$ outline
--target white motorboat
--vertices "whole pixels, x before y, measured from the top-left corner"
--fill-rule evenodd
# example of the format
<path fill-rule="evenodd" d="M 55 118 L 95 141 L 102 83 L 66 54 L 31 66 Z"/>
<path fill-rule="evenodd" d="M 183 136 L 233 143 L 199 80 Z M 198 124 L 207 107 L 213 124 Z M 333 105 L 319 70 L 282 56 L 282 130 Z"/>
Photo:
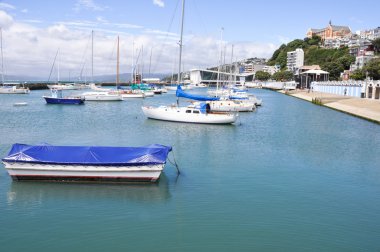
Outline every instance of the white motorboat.
<path fill-rule="evenodd" d="M 85 98 L 86 101 L 122 101 L 123 99 L 122 95 L 118 94 L 113 94 L 109 92 L 86 92 L 81 95 Z"/>
<path fill-rule="evenodd" d="M 189 123 L 210 124 L 230 124 L 236 121 L 238 117 L 238 113 L 234 112 L 230 113 L 220 112 L 211 112 L 208 104 L 204 103 L 200 103 L 198 104 L 193 104 L 186 107 L 168 106 L 161 106 L 157 107 L 147 106 L 142 107 L 143 112 L 146 117 L 153 119 L 166 121 L 183 122 Z"/>
<path fill-rule="evenodd" d="M 81 181 L 92 182 L 156 182 L 165 166 L 167 157 L 172 148 L 169 146 L 165 146 L 156 144 L 142 147 L 125 147 L 91 146 L 54 146 L 46 144 L 39 145 L 14 144 L 7 157 L 2 159 L 5 167 L 12 179 L 18 181 L 25 181 L 36 180 L 40 181 L 75 182 Z"/>
<path fill-rule="evenodd" d="M 29 88 L 20 87 L 12 86 L 7 86 L 5 85 L 0 87 L 0 94 L 29 94 L 30 92 Z"/>
<path fill-rule="evenodd" d="M 225 100 L 221 99 L 222 100 L 210 101 L 206 102 L 210 105 L 210 110 L 212 111 L 227 112 L 233 112 L 231 111 L 240 112 L 250 112 L 254 111 L 256 107 L 254 103 L 245 101 L 243 100 L 231 100 L 229 99 Z"/>

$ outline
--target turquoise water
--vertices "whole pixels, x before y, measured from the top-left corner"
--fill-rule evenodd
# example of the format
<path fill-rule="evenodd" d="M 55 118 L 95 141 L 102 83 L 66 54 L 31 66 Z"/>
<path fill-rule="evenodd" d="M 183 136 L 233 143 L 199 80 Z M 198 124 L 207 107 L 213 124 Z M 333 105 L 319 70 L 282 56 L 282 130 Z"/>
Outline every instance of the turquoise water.
<path fill-rule="evenodd" d="M 380 126 L 351 116 L 271 91 L 253 90 L 256 95 L 263 99 L 263 106 L 253 113 L 242 114 L 239 122 L 235 125 L 222 126 L 198 125 L 164 122 L 145 119 L 140 108 L 142 104 L 166 104 L 175 102 L 174 95 L 170 94 L 139 100 L 105 103 L 87 103 L 82 106 L 46 105 L 41 96 L 47 91 L 34 91 L 29 95 L 0 95 L 0 156 L 4 157 L 14 142 L 33 144 L 45 142 L 57 145 L 90 145 L 135 146 L 157 143 L 173 146 L 175 158 L 182 173 L 177 177 L 175 167 L 168 162 L 159 184 L 106 185 L 102 184 L 68 184 L 25 182 L 13 182 L 0 164 L 0 243 L 2 251 L 291 251 L 380 251 Z M 29 102 L 27 107 L 13 107 L 14 102 Z"/>

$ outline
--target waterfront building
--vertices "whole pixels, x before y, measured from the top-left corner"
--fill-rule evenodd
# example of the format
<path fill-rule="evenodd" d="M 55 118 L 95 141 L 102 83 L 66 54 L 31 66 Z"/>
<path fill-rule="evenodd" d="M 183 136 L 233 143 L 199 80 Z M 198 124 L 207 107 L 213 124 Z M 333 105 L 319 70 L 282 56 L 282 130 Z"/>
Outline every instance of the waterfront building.
<path fill-rule="evenodd" d="M 352 35 L 351 29 L 347 26 L 342 26 L 332 25 L 331 20 L 326 28 L 318 29 L 311 28 L 308 30 L 306 35 L 308 38 L 312 38 L 313 36 L 317 36 L 321 37 L 322 41 L 333 39 L 348 37 Z"/>
<path fill-rule="evenodd" d="M 374 99 L 379 100 L 380 98 L 380 81 L 367 80 L 361 81 L 350 80 L 346 81 L 325 81 L 315 82 L 317 81 L 311 83 L 311 87 L 313 91 L 333 94 L 350 96 L 360 98 Z"/>
<path fill-rule="evenodd" d="M 303 67 L 304 61 L 304 51 L 300 48 L 298 48 L 294 51 L 287 52 L 287 69 L 295 74 L 302 65 Z"/>
<path fill-rule="evenodd" d="M 252 81 L 254 77 L 254 73 L 232 73 L 224 72 L 220 71 L 219 74 L 217 73 L 219 72 L 214 70 L 196 69 L 191 69 L 189 75 L 191 84 L 208 84 L 215 85 L 218 83 L 222 85 L 225 84 L 242 84 L 245 82 L 252 82 Z M 219 81 L 218 79 L 218 75 L 219 75 Z"/>

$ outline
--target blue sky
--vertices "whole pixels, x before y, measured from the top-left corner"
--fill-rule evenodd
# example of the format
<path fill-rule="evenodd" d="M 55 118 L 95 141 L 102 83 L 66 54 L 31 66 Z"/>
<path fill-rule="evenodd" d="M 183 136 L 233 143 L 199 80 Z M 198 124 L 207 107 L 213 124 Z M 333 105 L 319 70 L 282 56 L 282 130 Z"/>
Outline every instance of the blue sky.
<path fill-rule="evenodd" d="M 144 48 L 139 64 L 144 64 L 146 72 L 151 49 L 152 51 L 152 72 L 171 72 L 176 59 L 181 5 L 181 0 L 123 0 L 81 0 L 47 1 L 40 0 L 26 1 L 10 1 L 0 1 L 0 24 L 3 28 L 4 56 L 7 74 L 44 75 L 49 72 L 57 49 L 60 48 L 62 76 L 77 72 L 83 67 L 85 74 L 89 73 L 89 38 L 91 30 L 95 30 L 94 61 L 94 73 L 99 74 L 113 74 L 116 36 L 119 35 L 121 43 L 122 72 L 129 72 L 132 62 L 132 54 L 137 55 Z M 307 3 L 303 1 L 260 1 L 238 0 L 232 1 L 202 0 L 187 0 L 185 12 L 184 64 L 185 69 L 212 66 L 216 64 L 219 51 L 221 27 L 224 28 L 223 37 L 227 60 L 231 58 L 231 45 L 234 44 L 234 60 L 252 57 L 269 57 L 278 46 L 297 38 L 303 38 L 308 28 L 323 28 L 331 20 L 333 24 L 349 26 L 354 31 L 373 28 L 380 26 L 378 15 L 380 1 L 364 0 L 355 4 L 345 1 L 331 1 L 323 0 Z"/>

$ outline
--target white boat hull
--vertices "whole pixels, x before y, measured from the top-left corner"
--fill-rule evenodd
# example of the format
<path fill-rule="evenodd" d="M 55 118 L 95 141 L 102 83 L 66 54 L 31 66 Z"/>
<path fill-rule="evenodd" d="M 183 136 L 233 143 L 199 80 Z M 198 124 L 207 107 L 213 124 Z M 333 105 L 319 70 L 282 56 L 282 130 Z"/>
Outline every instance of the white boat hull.
<path fill-rule="evenodd" d="M 230 124 L 235 122 L 238 116 L 237 113 L 188 113 L 185 112 L 190 109 L 185 107 L 181 107 L 169 106 L 171 107 L 163 106 L 157 107 L 144 106 L 142 109 L 145 116 L 152 119 L 168 121 L 179 122 L 193 123 L 206 124 Z"/>
<path fill-rule="evenodd" d="M 48 164 L 37 164 L 17 162 L 4 162 L 5 167 L 13 180 L 28 180 L 51 181 L 69 181 L 73 182 L 80 181 L 98 182 L 96 181 L 119 182 L 154 182 L 158 180 L 165 164 L 153 165 L 127 166 L 94 166 L 72 165 Z"/>
<path fill-rule="evenodd" d="M 211 101 L 209 102 L 211 111 L 231 112 L 251 112 L 255 109 L 255 105 L 253 103 L 236 100 L 221 100 L 217 101 Z"/>
<path fill-rule="evenodd" d="M 0 87 L 0 94 L 29 94 L 30 92 L 31 91 L 27 88 L 22 88 L 8 87 L 10 88 L 6 87 Z"/>
<path fill-rule="evenodd" d="M 122 101 L 123 99 L 123 97 L 121 95 L 117 94 L 110 94 L 106 92 L 87 92 L 82 94 L 86 101 Z"/>

